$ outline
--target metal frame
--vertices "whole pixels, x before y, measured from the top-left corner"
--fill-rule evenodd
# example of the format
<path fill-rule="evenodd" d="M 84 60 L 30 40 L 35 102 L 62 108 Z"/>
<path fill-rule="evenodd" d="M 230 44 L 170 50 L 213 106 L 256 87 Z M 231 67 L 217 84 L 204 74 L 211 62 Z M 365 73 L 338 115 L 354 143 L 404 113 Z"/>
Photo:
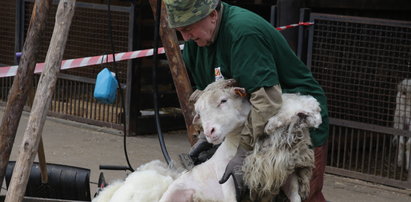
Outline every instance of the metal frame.
<path fill-rule="evenodd" d="M 349 138 L 355 135 L 362 135 L 346 132 L 349 130 L 361 130 L 365 131 L 362 141 L 366 141 L 366 136 L 371 137 L 375 134 L 383 134 L 374 136 L 374 142 L 381 141 L 377 138 L 383 139 L 382 147 L 380 151 L 376 148 L 378 152 L 383 153 L 387 148 L 391 148 L 390 142 L 384 142 L 388 137 L 392 138 L 396 136 L 403 136 L 407 138 L 411 138 L 411 131 L 398 130 L 393 128 L 344 119 L 330 117 L 330 126 L 337 127 L 337 129 L 330 130 L 330 138 L 336 133 L 340 132 L 341 128 L 345 128 L 345 133 L 339 135 L 338 138 L 344 137 L 344 139 L 333 140 L 332 142 L 344 142 L 342 147 L 338 146 L 337 157 L 345 158 L 341 162 L 343 165 L 346 161 L 346 156 L 340 154 L 340 152 L 353 152 L 347 148 L 347 136 Z M 390 167 L 394 169 L 394 176 L 397 169 L 395 165 L 388 165 L 388 171 L 383 170 L 383 165 L 377 165 L 381 167 L 381 171 L 377 171 L 375 167 L 374 175 L 372 174 L 354 171 L 328 165 L 326 168 L 326 172 L 378 183 L 404 188 L 411 188 L 411 170 L 409 170 L 405 180 L 394 179 L 389 177 L 391 172 Z M 317 13 L 311 13 L 310 18 L 310 22 L 315 22 L 319 20 L 338 22 L 342 22 L 372 25 L 407 28 L 411 28 L 411 22 L 400 21 L 396 20 L 376 19 L 372 18 L 345 16 Z M 312 69 L 313 59 L 314 33 L 317 25 L 315 25 L 308 28 L 308 43 L 306 48 L 304 46 L 304 35 L 302 27 L 300 30 L 299 40 L 303 40 L 299 42 L 298 55 L 302 57 L 303 61 L 306 58 L 308 68 Z M 370 147 L 374 144 L 371 138 L 370 142 L 364 142 L 362 146 Z M 397 153 L 390 150 L 388 156 L 394 158 Z M 401 169 L 398 174 L 404 177 L 403 175 L 406 171 Z M 373 151 L 372 148 L 366 154 L 371 156 Z M 307 16 L 303 11 L 301 14 L 301 19 Z M 388 177 L 381 174 L 383 171 L 388 173 Z M 385 159 L 390 164 L 391 159 Z M 303 55 L 306 49 L 306 57 Z M 382 157 L 382 162 L 384 162 L 384 156 Z M 352 153 L 347 157 L 351 158 Z M 339 84 L 335 84 L 337 89 Z"/>
<path fill-rule="evenodd" d="M 24 42 L 23 38 L 24 34 L 24 23 L 25 15 L 24 17 L 25 5 L 27 3 L 33 3 L 35 0 L 17 0 L 16 18 L 16 22 L 15 47 L 16 52 L 21 50 Z M 110 122 L 95 120 L 89 118 L 85 118 L 73 115 L 66 113 L 62 113 L 56 112 L 51 109 L 49 115 L 56 117 L 90 124 L 107 127 L 118 129 L 122 129 L 122 124 Z M 132 46 L 134 38 L 133 33 L 134 15 L 135 15 L 133 6 L 128 7 L 124 6 L 118 6 L 112 5 L 111 8 L 112 11 L 128 13 L 129 17 L 128 34 L 129 32 L 128 41 L 128 50 L 133 50 L 134 47 Z M 78 85 L 95 84 L 95 79 L 61 73 L 59 76 L 59 80 L 64 81 L 72 81 L 77 83 L 74 90 L 80 92 L 86 91 L 83 89 L 78 89 Z M 81 2 L 76 2 L 76 7 L 82 8 L 86 8 L 96 10 L 107 10 L 107 5 Z M 126 102 L 126 110 L 130 104 L 128 96 L 123 96 L 127 99 Z M 131 60 L 127 64 L 127 69 L 131 69 Z M 100 107 L 109 110 L 110 106 L 106 105 Z M 57 0 L 53 0 L 53 5 L 57 5 L 59 1 Z M 74 95 L 72 91 L 68 94 L 70 96 Z M 125 88 L 126 84 L 122 84 L 122 87 Z M 79 103 L 74 103 L 75 106 Z M 100 105 L 100 104 L 94 103 Z"/>

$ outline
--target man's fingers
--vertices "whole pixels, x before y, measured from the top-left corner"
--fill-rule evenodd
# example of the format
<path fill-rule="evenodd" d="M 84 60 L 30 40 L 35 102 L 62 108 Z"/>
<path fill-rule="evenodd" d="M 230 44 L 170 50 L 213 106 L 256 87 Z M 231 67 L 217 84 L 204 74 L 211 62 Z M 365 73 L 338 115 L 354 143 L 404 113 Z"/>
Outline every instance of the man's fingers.
<path fill-rule="evenodd" d="M 192 157 L 196 157 L 203 151 L 210 149 L 212 146 L 212 144 L 207 142 L 202 142 L 198 144 L 195 144 L 192 149 L 189 153 L 190 156 Z"/>
<path fill-rule="evenodd" d="M 232 174 L 231 172 L 227 170 L 227 167 L 226 170 L 222 177 L 219 181 L 220 184 L 224 184 L 230 177 Z"/>
<path fill-rule="evenodd" d="M 240 176 L 233 174 L 233 180 L 235 185 L 236 197 L 237 201 L 241 201 L 241 200 L 243 196 L 245 191 L 244 184 L 241 174 Z"/>

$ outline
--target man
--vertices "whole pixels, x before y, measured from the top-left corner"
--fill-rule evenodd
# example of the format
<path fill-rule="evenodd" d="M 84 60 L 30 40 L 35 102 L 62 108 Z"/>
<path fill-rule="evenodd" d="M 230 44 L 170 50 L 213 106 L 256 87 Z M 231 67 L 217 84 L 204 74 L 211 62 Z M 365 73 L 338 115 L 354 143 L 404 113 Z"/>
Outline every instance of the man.
<path fill-rule="evenodd" d="M 328 112 L 326 104 L 326 98 L 322 89 L 309 70 L 296 56 L 280 33 L 261 17 L 247 10 L 215 0 L 165 0 L 170 26 L 180 32 L 185 42 L 183 57 L 195 89 L 202 90 L 209 84 L 216 80 L 234 78 L 240 86 L 245 88 L 250 97 L 252 108 L 247 121 L 241 133 L 241 141 L 236 155 L 228 165 L 220 183 L 224 183 L 231 175 L 236 183 L 237 196 L 242 198 L 244 191 L 241 173 L 233 172 L 242 166 L 246 151 L 252 150 L 257 137 L 261 136 L 264 132 L 264 127 L 270 117 L 276 114 L 282 104 L 281 93 L 298 93 L 311 95 L 317 99 L 320 103 L 323 122 L 318 129 L 310 131 L 315 153 L 315 167 L 311 184 L 311 192 L 307 201 L 325 201 L 321 191 L 326 158 L 326 142 L 328 135 Z"/>

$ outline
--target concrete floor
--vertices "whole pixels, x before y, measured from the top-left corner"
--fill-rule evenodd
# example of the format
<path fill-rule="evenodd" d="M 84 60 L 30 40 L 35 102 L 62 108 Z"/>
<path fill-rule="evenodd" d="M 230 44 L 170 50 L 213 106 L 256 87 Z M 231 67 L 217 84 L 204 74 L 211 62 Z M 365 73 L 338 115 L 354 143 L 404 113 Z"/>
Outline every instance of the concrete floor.
<path fill-rule="evenodd" d="M 123 149 L 123 137 L 118 131 L 54 118 L 48 118 L 43 131 L 43 139 L 45 147 L 46 159 L 48 163 L 62 164 L 81 167 L 90 169 L 90 188 L 93 196 L 97 188 L 98 177 L 100 172 L 99 165 L 126 165 Z M 404 190 L 347 178 L 326 174 L 324 188 L 323 190 L 327 200 L 333 202 L 337 202 L 356 201 L 361 202 L 365 201 L 380 202 L 394 201 L 401 202 L 407 202 L 411 201 L 411 190 Z M 131 164 L 135 168 L 145 163 L 155 159 L 164 160 L 156 135 L 148 135 L 144 136 L 132 137 L 127 138 L 127 146 Z M 165 139 L 169 153 L 172 159 L 178 161 L 178 154 L 183 153 L 188 151 L 190 146 L 183 131 L 170 132 L 165 134 Z M 29 115 L 28 113 L 24 113 L 22 117 L 14 145 L 10 160 L 15 160 L 20 146 Z M 123 171 L 111 171 L 103 170 L 104 174 L 108 182 L 126 177 L 127 172 Z M 3 183 L 1 195 L 5 195 L 5 183 Z M 0 117 L 3 117 L 3 108 L 0 106 Z"/>

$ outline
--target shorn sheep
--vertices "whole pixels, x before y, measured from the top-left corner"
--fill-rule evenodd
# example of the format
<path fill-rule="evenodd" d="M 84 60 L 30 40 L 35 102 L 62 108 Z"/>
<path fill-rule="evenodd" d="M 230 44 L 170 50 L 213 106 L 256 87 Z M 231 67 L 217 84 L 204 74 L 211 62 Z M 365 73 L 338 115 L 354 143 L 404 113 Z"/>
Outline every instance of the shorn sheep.
<path fill-rule="evenodd" d="M 409 131 L 411 131 L 411 79 L 405 79 L 398 84 L 396 100 L 396 106 L 394 116 L 394 128 Z M 404 156 L 405 158 L 405 166 L 406 170 L 409 170 L 410 162 L 411 142 L 411 138 L 407 138 L 403 136 L 399 136 L 395 138 L 398 139 L 398 152 L 397 165 L 401 168 L 404 164 Z"/>
<path fill-rule="evenodd" d="M 320 110 L 318 102 L 310 96 L 291 94 L 283 94 L 283 105 L 279 112 L 270 119 L 266 127 L 267 136 L 260 138 L 257 142 L 254 151 L 247 156 L 243 167 L 245 180 L 250 189 L 256 193 L 264 193 L 268 191 L 276 193 L 281 187 L 291 201 L 300 201 L 308 195 L 309 189 L 309 180 L 311 176 L 311 171 L 314 166 L 314 154 L 310 147 L 311 143 L 308 130 L 309 127 L 318 127 L 321 122 Z M 221 144 L 215 153 L 208 161 L 196 166 L 192 170 L 184 172 L 171 183 L 159 201 L 165 202 L 186 201 L 211 201 L 232 202 L 236 201 L 236 194 L 232 177 L 224 184 L 217 183 L 223 174 L 228 163 L 235 154 L 240 140 L 239 133 L 243 126 L 251 109 L 251 105 L 245 95 L 245 89 L 234 86 L 235 80 L 221 80 L 209 85 L 198 98 L 195 104 L 196 115 L 193 123 L 200 124 L 208 142 L 215 144 Z"/>

